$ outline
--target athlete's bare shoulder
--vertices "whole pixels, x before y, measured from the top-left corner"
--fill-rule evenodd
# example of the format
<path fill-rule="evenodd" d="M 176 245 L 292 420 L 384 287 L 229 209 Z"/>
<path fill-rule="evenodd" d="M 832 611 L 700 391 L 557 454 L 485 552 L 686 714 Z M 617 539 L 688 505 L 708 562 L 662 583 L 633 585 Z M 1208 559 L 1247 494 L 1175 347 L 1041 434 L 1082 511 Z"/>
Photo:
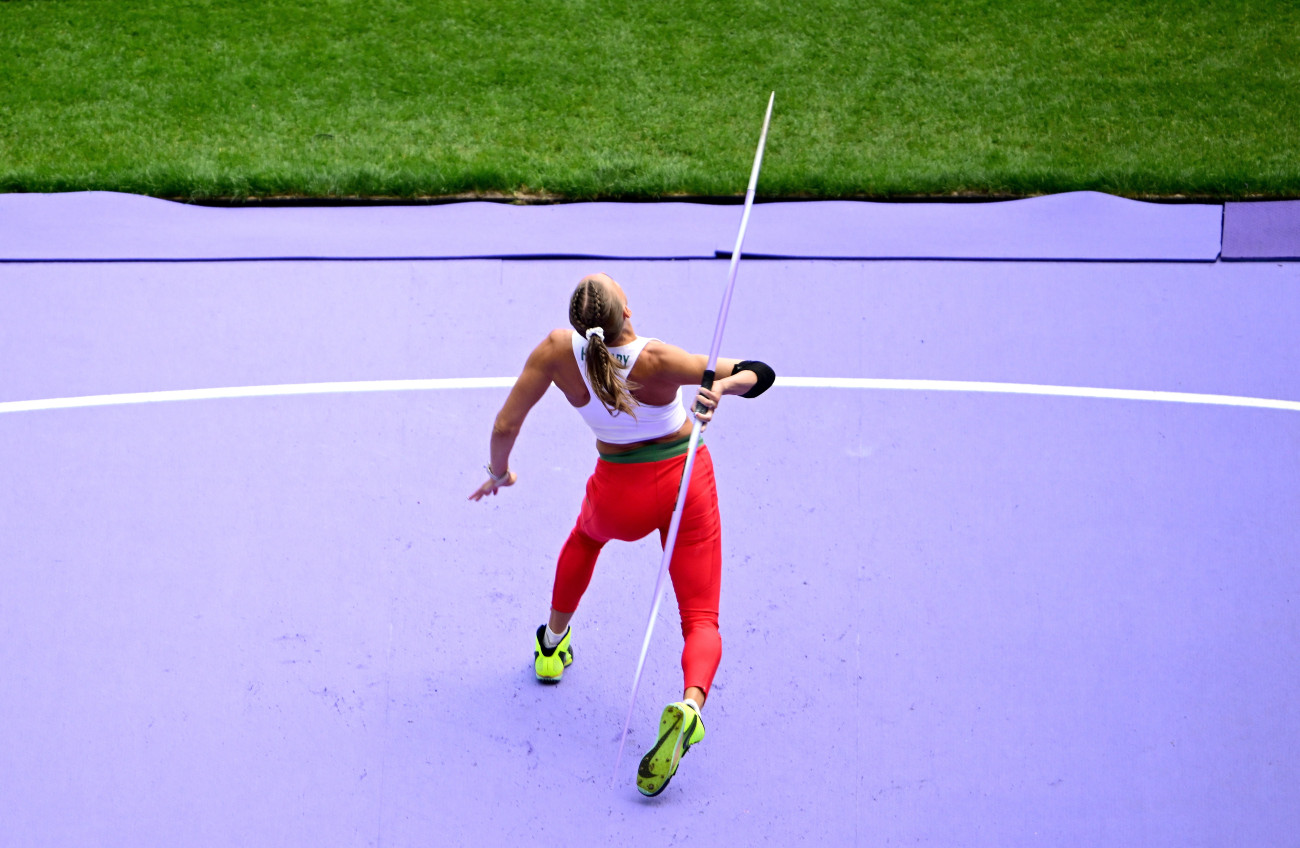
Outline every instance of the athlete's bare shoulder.
<path fill-rule="evenodd" d="M 534 351 L 530 358 L 564 394 L 570 403 L 575 406 L 583 406 L 589 399 L 589 393 L 583 381 L 573 349 L 573 331 L 569 329 L 556 329 L 551 332 Z"/>
<path fill-rule="evenodd" d="M 689 355 L 681 348 L 658 339 L 650 339 L 646 343 L 640 355 L 639 359 L 647 362 L 656 366 L 661 366 L 666 362 L 684 355 Z"/>
<path fill-rule="evenodd" d="M 563 329 L 555 329 L 537 346 L 531 357 L 548 368 L 562 362 L 565 357 L 572 358 L 572 352 L 571 341 L 572 331 Z"/>
<path fill-rule="evenodd" d="M 558 328 L 551 331 L 546 338 L 545 343 L 559 350 L 571 350 L 573 330 L 565 328 Z"/>
<path fill-rule="evenodd" d="M 658 340 L 651 340 L 646 345 L 638 359 L 632 377 L 642 381 L 660 380 L 673 386 L 697 383 L 702 375 L 706 357 L 692 354 L 677 346 Z"/>

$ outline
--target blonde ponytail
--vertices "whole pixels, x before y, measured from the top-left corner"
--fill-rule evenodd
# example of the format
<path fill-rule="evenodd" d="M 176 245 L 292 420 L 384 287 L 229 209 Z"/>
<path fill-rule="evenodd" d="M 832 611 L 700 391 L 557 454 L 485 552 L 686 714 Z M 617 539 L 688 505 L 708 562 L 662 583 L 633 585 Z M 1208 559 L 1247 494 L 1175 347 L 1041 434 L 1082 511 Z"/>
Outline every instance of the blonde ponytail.
<path fill-rule="evenodd" d="M 626 413 L 635 417 L 635 408 L 638 404 L 631 392 L 635 387 L 618 368 L 604 340 L 617 338 L 623 327 L 624 318 L 620 303 L 598 280 L 588 277 L 579 283 L 571 299 L 569 315 L 571 325 L 587 339 L 584 361 L 587 375 L 595 396 L 610 413 Z"/>

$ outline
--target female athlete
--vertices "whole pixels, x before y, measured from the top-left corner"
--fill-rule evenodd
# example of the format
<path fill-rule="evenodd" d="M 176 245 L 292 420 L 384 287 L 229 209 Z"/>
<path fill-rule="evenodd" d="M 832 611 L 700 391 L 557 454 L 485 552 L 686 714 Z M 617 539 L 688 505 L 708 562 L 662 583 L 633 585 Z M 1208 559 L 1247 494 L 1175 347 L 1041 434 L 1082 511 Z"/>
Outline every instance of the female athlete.
<path fill-rule="evenodd" d="M 507 460 L 527 414 L 553 383 L 594 431 L 599 456 L 576 523 L 559 555 L 548 622 L 537 629 L 534 645 L 535 675 L 541 681 L 558 682 L 573 660 L 570 621 L 588 585 L 601 549 L 611 539 L 635 541 L 658 529 L 663 545 L 675 505 L 692 426 L 683 403 L 682 386 L 700 386 L 708 359 L 655 339 L 639 337 L 630 323 L 631 313 L 623 288 L 604 273 L 583 277 L 571 296 L 569 317 L 573 330 L 555 329 L 531 354 L 495 422 L 490 444 L 489 478 L 469 498 L 477 501 L 517 482 Z M 637 788 L 649 797 L 661 793 L 677 770 L 682 754 L 705 737 L 701 713 L 722 654 L 718 618 L 721 577 L 721 535 L 713 468 L 707 447 L 699 446 L 669 569 L 682 620 L 684 697 L 663 709 L 656 743 L 644 756 L 638 769 Z M 773 369 L 760 362 L 718 359 L 713 389 L 697 388 L 698 419 L 707 426 L 722 395 L 758 396 L 774 382 Z"/>

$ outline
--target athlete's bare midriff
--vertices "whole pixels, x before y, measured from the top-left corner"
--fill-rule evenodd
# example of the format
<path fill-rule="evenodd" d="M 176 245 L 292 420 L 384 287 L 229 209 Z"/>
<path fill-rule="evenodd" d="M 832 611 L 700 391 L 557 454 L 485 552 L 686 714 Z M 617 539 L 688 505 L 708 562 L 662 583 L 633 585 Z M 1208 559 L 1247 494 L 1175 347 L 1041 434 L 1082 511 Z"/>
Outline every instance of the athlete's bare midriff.
<path fill-rule="evenodd" d="M 615 455 L 625 453 L 637 448 L 647 445 L 674 441 L 689 435 L 693 426 L 689 418 L 676 432 L 662 437 L 625 444 L 611 444 L 597 439 L 597 451 L 603 455 Z"/>

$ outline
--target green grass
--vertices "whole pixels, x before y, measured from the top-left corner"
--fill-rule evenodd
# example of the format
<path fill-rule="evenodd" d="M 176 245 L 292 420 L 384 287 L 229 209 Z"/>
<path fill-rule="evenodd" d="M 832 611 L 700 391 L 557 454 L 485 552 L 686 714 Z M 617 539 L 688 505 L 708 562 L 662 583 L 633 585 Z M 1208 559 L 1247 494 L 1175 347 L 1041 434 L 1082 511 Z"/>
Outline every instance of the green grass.
<path fill-rule="evenodd" d="M 573 198 L 736 195 L 743 191 L 768 91 L 778 93 L 760 190 L 762 196 L 867 197 L 968 194 L 1000 197 L 1090 188 L 1135 197 L 1300 197 L 1300 3 L 1238 0 L 1069 2 L 740 0 L 446 0 L 246 0 L 0 0 L 0 191 L 112 189 L 170 197 L 416 197 L 495 193 Z"/>

